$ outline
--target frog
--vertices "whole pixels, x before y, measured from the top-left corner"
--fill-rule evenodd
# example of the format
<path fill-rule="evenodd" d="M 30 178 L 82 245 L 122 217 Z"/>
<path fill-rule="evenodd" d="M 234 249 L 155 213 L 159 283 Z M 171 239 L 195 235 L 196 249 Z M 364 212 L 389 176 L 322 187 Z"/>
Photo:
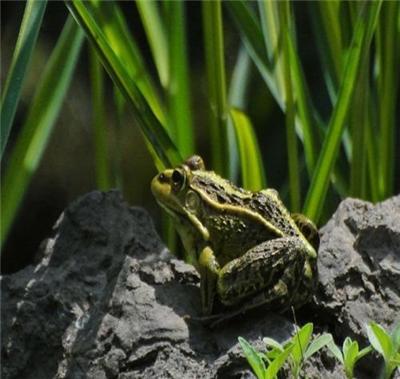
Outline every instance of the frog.
<path fill-rule="evenodd" d="M 193 155 L 176 167 L 163 170 L 154 177 L 151 183 L 151 190 L 157 202 L 170 216 L 183 244 L 185 261 L 193 265 L 199 273 L 202 312 L 205 317 L 214 314 L 214 306 L 216 302 L 229 309 L 236 308 L 242 313 L 250 309 L 264 305 L 267 309 L 282 312 L 292 307 L 299 308 L 311 300 L 317 283 L 317 255 L 319 240 L 317 228 L 312 221 L 299 214 L 291 214 L 283 203 L 275 189 L 269 188 L 258 191 L 252 191 L 241 188 L 210 170 L 206 170 L 203 159 L 197 155 Z"/>

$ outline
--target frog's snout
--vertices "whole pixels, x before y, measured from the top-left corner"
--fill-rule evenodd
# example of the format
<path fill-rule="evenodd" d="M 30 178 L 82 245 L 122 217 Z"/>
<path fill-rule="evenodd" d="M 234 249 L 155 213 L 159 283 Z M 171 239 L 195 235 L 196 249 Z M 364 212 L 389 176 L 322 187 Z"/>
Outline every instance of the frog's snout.
<path fill-rule="evenodd" d="M 166 194 L 170 192 L 170 180 L 171 174 L 170 176 L 168 172 L 162 172 L 160 173 L 154 177 L 151 183 L 151 189 L 154 196 L 159 197 Z"/>
<path fill-rule="evenodd" d="M 159 182 L 164 183 L 168 183 L 168 181 L 169 181 L 167 176 L 163 173 L 161 173 L 157 175 L 155 179 L 157 179 Z"/>

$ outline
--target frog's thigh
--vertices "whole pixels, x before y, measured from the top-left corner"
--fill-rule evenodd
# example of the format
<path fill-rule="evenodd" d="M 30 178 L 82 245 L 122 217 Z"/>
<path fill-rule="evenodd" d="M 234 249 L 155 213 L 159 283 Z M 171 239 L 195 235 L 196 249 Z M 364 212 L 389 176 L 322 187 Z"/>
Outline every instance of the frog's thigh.
<path fill-rule="evenodd" d="M 292 237 L 285 237 L 264 242 L 251 249 L 242 256 L 230 262 L 222 268 L 219 274 L 217 285 L 217 291 L 222 303 L 226 305 L 233 305 L 252 295 L 262 292 L 273 300 L 280 298 L 287 298 L 291 292 L 296 290 L 303 270 L 305 259 L 304 246 L 298 238 Z"/>

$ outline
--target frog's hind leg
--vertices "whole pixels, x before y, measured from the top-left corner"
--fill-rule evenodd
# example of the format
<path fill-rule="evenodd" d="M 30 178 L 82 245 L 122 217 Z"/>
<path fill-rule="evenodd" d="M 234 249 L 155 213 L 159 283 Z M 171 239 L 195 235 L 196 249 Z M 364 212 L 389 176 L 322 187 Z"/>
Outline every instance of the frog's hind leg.
<path fill-rule="evenodd" d="M 304 244 L 297 237 L 284 237 L 264 242 L 251 249 L 242 256 L 230 262 L 221 269 L 217 283 L 217 290 L 219 297 L 224 305 L 232 306 L 241 303 L 240 308 L 242 312 L 261 305 L 269 305 L 276 310 L 281 310 L 290 306 L 298 288 L 304 270 L 305 258 Z"/>

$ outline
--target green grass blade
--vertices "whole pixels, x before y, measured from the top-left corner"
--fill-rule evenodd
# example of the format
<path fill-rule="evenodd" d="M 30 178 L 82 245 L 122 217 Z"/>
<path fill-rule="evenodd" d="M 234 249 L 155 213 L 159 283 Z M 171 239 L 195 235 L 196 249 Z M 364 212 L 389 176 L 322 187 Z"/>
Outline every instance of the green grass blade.
<path fill-rule="evenodd" d="M 219 1 L 206 1 L 202 3 L 205 51 L 210 109 L 210 132 L 213 167 L 220 175 L 227 176 L 229 171 L 229 145 L 225 143 L 227 136 L 227 132 L 228 110 L 226 96 L 225 68 L 224 57 L 223 28 L 221 2 Z"/>
<path fill-rule="evenodd" d="M 286 347 L 284 351 L 279 354 L 270 364 L 265 372 L 265 378 L 276 378 L 276 376 L 288 358 L 293 348 L 293 344 L 292 346 L 291 344 Z"/>
<path fill-rule="evenodd" d="M 239 50 L 237 60 L 233 70 L 230 82 L 228 94 L 228 102 L 231 107 L 238 108 L 243 110 L 246 109 L 248 97 L 247 95 L 249 82 L 251 73 L 251 59 L 243 45 Z M 228 123 L 228 143 L 230 147 L 230 162 L 229 177 L 234 181 L 238 181 L 239 171 L 239 153 L 235 131 L 232 123 L 232 119 L 230 116 Z"/>
<path fill-rule="evenodd" d="M 129 103 L 130 107 L 133 111 L 136 120 L 148 142 L 148 146 L 158 168 L 174 166 L 182 162 L 182 157 L 168 134 L 165 117 L 154 90 L 151 86 L 144 69 L 138 61 L 138 55 L 133 50 L 133 42 L 125 32 L 125 25 L 121 13 L 115 3 L 107 2 L 94 3 L 76 0 L 66 3 L 70 11 L 85 31 L 87 36 L 95 47 L 100 59 L 111 77 Z M 103 29 L 109 32 L 104 34 Z"/>
<path fill-rule="evenodd" d="M 365 147 L 366 145 L 366 129 L 370 127 L 370 121 L 368 103 L 369 105 L 369 87 L 368 83 L 369 73 L 369 56 L 368 51 L 366 51 L 363 58 L 359 78 L 356 84 L 355 92 L 353 102 L 352 111 L 349 118 L 352 143 L 352 154 L 350 164 L 350 186 L 349 195 L 355 197 L 362 198 L 366 198 L 366 165 L 367 151 Z"/>
<path fill-rule="evenodd" d="M 118 6 L 117 2 L 92 0 L 86 1 L 77 0 L 72 3 L 77 5 L 82 10 L 84 5 L 87 14 L 92 16 L 97 25 L 101 30 L 107 42 L 113 50 L 115 56 L 125 65 L 125 69 L 130 77 L 134 79 L 136 86 L 147 101 L 154 113 L 164 126 L 166 123 L 165 109 L 159 98 L 156 90 L 152 81 L 151 76 L 147 69 L 140 51 L 131 35 L 123 14 Z M 67 1 L 67 5 L 71 4 Z"/>
<path fill-rule="evenodd" d="M 192 116 L 190 90 L 190 83 L 191 79 L 189 74 L 188 59 L 185 5 L 183 1 L 172 1 L 163 3 L 166 9 L 168 32 L 169 60 L 170 74 L 169 72 L 170 82 L 167 91 L 168 91 L 170 122 L 170 130 L 182 155 L 186 158 L 194 153 L 194 135 Z"/>
<path fill-rule="evenodd" d="M 400 4 L 397 0 L 393 2 L 384 2 L 378 26 L 377 51 L 378 64 L 377 87 L 378 91 L 377 95 L 379 123 L 380 129 L 379 160 L 380 164 L 379 177 L 379 185 L 380 199 L 384 199 L 393 194 L 394 186 L 394 173 L 396 130 L 396 123 L 395 119 L 398 106 L 398 92 L 399 74 L 400 56 L 399 49 L 400 29 L 399 25 L 400 13 Z"/>
<path fill-rule="evenodd" d="M 316 338 L 312 341 L 304 354 L 304 361 L 308 360 L 310 357 L 325 346 L 326 346 L 332 342 L 333 342 L 333 338 L 331 334 L 325 333 Z"/>
<path fill-rule="evenodd" d="M 94 139 L 96 184 L 98 189 L 105 190 L 111 188 L 111 177 L 109 169 L 109 158 L 107 140 L 107 131 L 106 126 L 107 124 L 105 108 L 106 110 L 104 87 L 104 72 L 101 64 L 98 60 L 96 52 L 91 47 L 90 52 L 90 78 L 92 98 L 92 126 Z"/>
<path fill-rule="evenodd" d="M 362 358 L 366 355 L 370 353 L 370 352 L 374 350 L 373 349 L 371 345 L 368 346 L 364 348 L 360 351 L 359 351 L 357 355 L 356 360 L 357 361 Z"/>
<path fill-rule="evenodd" d="M 290 20 L 291 19 L 290 4 L 287 0 L 279 3 L 278 11 L 278 15 L 280 19 L 282 42 L 282 55 L 282 66 L 280 72 L 282 76 L 282 83 L 285 95 L 285 110 L 287 150 L 288 156 L 289 184 L 290 210 L 297 213 L 300 209 L 300 188 L 299 165 L 297 139 L 295 128 L 295 106 L 293 96 L 293 92 L 290 54 L 289 52 L 291 40 L 290 35 L 291 35 Z"/>
<path fill-rule="evenodd" d="M 354 366 L 358 352 L 358 345 L 357 341 L 353 341 L 347 345 L 345 350 L 344 346 L 343 348 L 344 360 L 344 364 L 345 368 L 347 368 L 346 372 L 348 372 L 349 376 L 352 376 Z"/>
<path fill-rule="evenodd" d="M 317 159 L 317 150 L 319 143 L 319 132 L 313 115 L 315 114 L 319 117 L 316 110 L 312 104 L 310 92 L 307 85 L 301 65 L 300 59 L 295 47 L 294 40 L 294 36 L 290 35 L 288 37 L 289 60 L 291 69 L 291 75 L 294 89 L 297 111 L 295 115 L 299 117 L 296 121 L 300 128 L 302 133 L 306 165 L 310 177 L 314 170 Z"/>
<path fill-rule="evenodd" d="M 223 4 L 228 7 L 229 12 L 241 35 L 241 38 L 248 52 L 268 86 L 269 90 L 280 106 L 283 110 L 283 101 L 276 86 L 276 82 L 272 73 L 272 64 L 268 61 L 268 57 L 260 24 L 248 2 L 241 0 L 236 1 L 228 1 Z"/>
<path fill-rule="evenodd" d="M 314 119 L 314 114 L 318 116 L 316 111 L 312 104 L 309 92 L 302 69 L 299 56 L 295 46 L 294 25 L 290 25 L 292 32 L 289 41 L 289 51 L 293 90 L 295 98 L 296 108 L 296 121 L 297 131 L 303 140 L 306 159 L 307 169 L 310 176 L 313 171 L 316 164 L 318 147 L 318 138 L 319 132 L 316 127 L 316 123 Z M 283 111 L 285 111 L 285 105 L 283 95 L 278 91 L 278 87 L 272 73 L 272 62 L 269 61 L 267 51 L 264 45 L 264 38 L 260 24 L 250 6 L 247 2 L 241 1 L 232 1 L 224 3 L 228 8 L 233 19 L 238 28 L 245 46 L 248 52 L 275 99 Z M 277 3 L 274 5 L 280 7 L 282 3 Z M 266 7 L 271 6 L 267 1 Z"/>
<path fill-rule="evenodd" d="M 395 326 L 391 334 L 391 338 L 393 345 L 395 351 L 399 353 L 400 353 L 400 320 Z"/>
<path fill-rule="evenodd" d="M 11 64 L 2 96 L 0 111 L 1 116 L 0 157 L 2 157 L 9 135 L 13 122 L 20 96 L 22 86 L 25 76 L 37 38 L 42 21 L 43 15 L 48 1 L 38 1 L 30 0 L 27 1 L 20 29 L 13 56 Z"/>
<path fill-rule="evenodd" d="M 381 2 L 364 3 L 363 13 L 361 12 L 356 26 L 352 43 L 348 55 L 342 78 L 342 83 L 339 90 L 338 99 L 329 123 L 328 130 L 311 184 L 306 199 L 304 209 L 305 214 L 317 223 L 320 217 L 328 188 L 330 177 L 337 155 L 346 120 L 349 112 L 354 88 L 358 73 L 363 50 L 368 48 L 374 31 L 381 4 Z"/>
<path fill-rule="evenodd" d="M 342 353 L 338 346 L 337 346 L 333 340 L 327 344 L 328 349 L 329 349 L 339 362 L 342 364 L 344 363 L 344 358 Z"/>
<path fill-rule="evenodd" d="M 269 346 L 276 350 L 282 351 L 284 350 L 284 346 L 280 343 L 272 338 L 268 337 L 264 337 L 263 340 L 263 341 L 268 349 Z"/>
<path fill-rule="evenodd" d="M 260 190 L 266 187 L 266 183 L 261 155 L 258 144 L 251 122 L 245 114 L 239 110 L 233 108 L 230 112 L 236 134 L 241 164 L 242 183 L 246 189 L 255 191 Z"/>
<path fill-rule="evenodd" d="M 230 106 L 233 106 L 241 109 L 245 109 L 247 105 L 248 99 L 248 88 L 251 72 L 251 61 L 249 56 L 244 47 L 242 46 L 239 50 L 237 60 L 233 70 L 229 86 L 228 97 Z"/>
<path fill-rule="evenodd" d="M 261 19 L 261 29 L 262 31 L 266 49 L 268 56 L 268 60 L 271 64 L 272 74 L 275 81 L 275 87 L 277 88 L 277 92 L 280 98 L 280 103 L 285 104 L 286 102 L 286 87 L 285 82 L 286 80 L 283 65 L 283 55 L 282 53 L 284 30 L 281 20 L 280 13 L 282 10 L 283 3 L 274 1 L 262 0 L 258 2 Z"/>
<path fill-rule="evenodd" d="M 367 327 L 367 334 L 369 341 L 375 350 L 381 354 L 386 362 L 391 358 L 394 352 L 394 348 L 393 343 L 390 337 L 386 331 L 380 325 L 375 323 L 376 322 L 371 322 Z"/>
<path fill-rule="evenodd" d="M 121 132 L 123 127 L 124 117 L 126 110 L 127 106 L 127 102 L 124 96 L 120 91 L 118 86 L 114 84 L 113 87 L 113 100 L 116 111 L 116 115 L 115 119 L 116 123 L 116 127 L 113 134 L 114 138 L 113 149 L 111 155 L 112 175 L 113 185 L 118 188 L 124 193 L 125 186 L 124 177 L 122 173 L 123 149 L 123 137 Z"/>
<path fill-rule="evenodd" d="M 376 131 L 372 122 L 371 121 L 366 129 L 366 139 L 367 161 L 367 186 L 369 197 L 373 202 L 377 202 L 380 198 L 379 191 L 379 180 L 376 179 L 379 177 L 379 160 L 376 159 L 378 152 L 378 145 L 377 141 L 378 137 Z M 371 114 L 371 107 L 369 107 L 370 112 Z"/>
<path fill-rule="evenodd" d="M 264 372 L 266 371 L 265 364 L 259 353 L 255 350 L 253 346 L 247 342 L 244 338 L 238 336 L 238 340 L 240 345 L 249 364 L 253 370 L 253 371 L 256 375 L 258 379 L 263 379 L 264 377 Z"/>
<path fill-rule="evenodd" d="M 76 64 L 83 38 L 83 33 L 73 20 L 69 18 L 45 68 L 43 75 L 38 84 L 37 90 L 31 104 L 27 118 L 17 140 L 6 168 L 1 194 L 2 211 L 1 216 L 1 244 L 4 242 L 30 180 L 37 168 L 47 144 L 61 106 L 70 83 L 72 74 Z"/>
<path fill-rule="evenodd" d="M 166 31 L 160 16 L 157 2 L 145 0 L 137 0 L 135 3 L 139 11 L 151 50 L 161 83 L 164 88 L 168 87 L 170 68 L 169 70 L 168 47 L 168 41 L 166 37 Z"/>
<path fill-rule="evenodd" d="M 314 33 L 316 40 L 323 67 L 323 72 L 331 99 L 334 103 L 336 99 L 339 83 L 341 77 L 343 64 L 342 60 L 343 54 L 343 41 L 341 19 L 342 21 L 341 8 L 343 6 L 342 1 L 325 1 L 309 4 Z"/>
<path fill-rule="evenodd" d="M 313 329 L 313 323 L 308 323 L 302 327 L 292 338 L 293 344 L 293 348 L 291 354 L 292 359 L 295 363 L 295 365 L 299 367 L 302 360 L 309 344 L 312 335 Z"/>

